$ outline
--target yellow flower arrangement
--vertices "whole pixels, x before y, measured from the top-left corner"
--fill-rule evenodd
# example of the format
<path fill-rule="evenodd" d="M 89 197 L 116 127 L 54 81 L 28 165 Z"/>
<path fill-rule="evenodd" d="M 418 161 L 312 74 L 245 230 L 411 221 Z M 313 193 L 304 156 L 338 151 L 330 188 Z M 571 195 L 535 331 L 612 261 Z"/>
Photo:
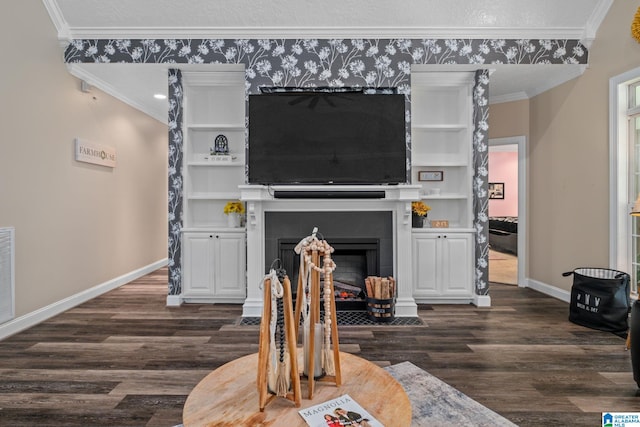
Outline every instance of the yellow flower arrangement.
<path fill-rule="evenodd" d="M 241 214 L 245 211 L 243 202 L 238 201 L 231 201 L 227 202 L 224 208 L 224 214 L 237 213 Z"/>
<path fill-rule="evenodd" d="M 632 22 L 631 29 L 631 33 L 635 40 L 639 42 L 640 42 L 640 8 L 638 8 L 634 17 L 634 19 Z"/>
<path fill-rule="evenodd" d="M 427 215 L 428 211 L 430 211 L 431 207 L 425 204 L 424 202 L 420 201 L 415 201 L 411 203 L 412 207 L 412 212 L 417 215 L 422 217 Z"/>
<path fill-rule="evenodd" d="M 634 17 L 634 19 L 632 22 L 631 29 L 631 33 L 635 40 L 639 42 L 640 42 L 640 8 L 638 8 Z"/>

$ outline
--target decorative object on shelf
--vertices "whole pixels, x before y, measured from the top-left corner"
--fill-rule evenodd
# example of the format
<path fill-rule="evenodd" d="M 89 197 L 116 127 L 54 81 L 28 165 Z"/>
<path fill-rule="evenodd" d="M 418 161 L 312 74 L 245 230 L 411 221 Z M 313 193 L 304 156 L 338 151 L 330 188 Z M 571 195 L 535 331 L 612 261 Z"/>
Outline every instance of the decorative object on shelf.
<path fill-rule="evenodd" d="M 229 153 L 229 149 L 228 140 L 226 136 L 221 134 L 217 135 L 214 141 L 214 153 L 211 154 L 220 155 L 228 155 Z"/>
<path fill-rule="evenodd" d="M 443 171 L 419 171 L 418 174 L 418 180 L 421 181 L 443 181 Z"/>
<path fill-rule="evenodd" d="M 640 8 L 638 8 L 632 22 L 631 28 L 631 32 L 632 36 L 636 41 L 640 43 Z"/>
<path fill-rule="evenodd" d="M 449 221 L 447 220 L 431 220 L 430 222 L 430 226 L 433 228 L 448 228 L 449 226 Z"/>
<path fill-rule="evenodd" d="M 241 226 L 241 216 L 245 211 L 243 202 L 237 201 L 230 201 L 226 203 L 224 208 L 224 212 L 227 216 L 228 220 L 228 226 L 231 228 L 237 228 Z"/>
<path fill-rule="evenodd" d="M 415 201 L 411 203 L 412 211 L 412 228 L 423 228 L 425 219 L 427 218 L 428 213 L 432 208 L 421 201 Z"/>
<path fill-rule="evenodd" d="M 504 183 L 491 183 L 490 181 L 489 186 L 489 199 L 504 199 Z"/>

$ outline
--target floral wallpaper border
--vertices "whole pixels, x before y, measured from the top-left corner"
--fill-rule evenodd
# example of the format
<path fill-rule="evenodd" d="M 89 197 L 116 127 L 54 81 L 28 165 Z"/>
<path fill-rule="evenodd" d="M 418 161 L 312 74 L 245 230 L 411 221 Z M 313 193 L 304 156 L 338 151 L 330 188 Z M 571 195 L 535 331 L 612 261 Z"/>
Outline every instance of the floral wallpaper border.
<path fill-rule="evenodd" d="M 70 63 L 116 63 L 245 64 L 246 94 L 258 93 L 261 86 L 314 87 L 320 86 L 341 87 L 392 87 L 405 95 L 410 106 L 410 67 L 415 64 L 447 65 L 458 64 L 478 64 L 473 94 L 475 127 L 473 136 L 474 164 L 474 227 L 476 231 L 476 295 L 489 294 L 488 281 L 488 112 L 489 72 L 480 67 L 485 64 L 588 64 L 588 51 L 578 40 L 478 39 L 399 39 L 121 39 L 73 40 L 65 50 L 64 61 Z M 180 70 L 170 69 L 169 74 L 169 193 L 168 198 L 169 220 L 169 295 L 180 295 L 182 282 L 180 230 L 182 226 L 182 89 Z M 410 156 L 410 108 L 407 108 L 407 151 Z"/>

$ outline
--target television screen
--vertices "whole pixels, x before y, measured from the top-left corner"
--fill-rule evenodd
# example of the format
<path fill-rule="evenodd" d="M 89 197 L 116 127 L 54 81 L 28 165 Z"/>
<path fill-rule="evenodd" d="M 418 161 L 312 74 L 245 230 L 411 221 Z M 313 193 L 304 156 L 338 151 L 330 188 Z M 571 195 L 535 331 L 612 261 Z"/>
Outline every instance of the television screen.
<path fill-rule="evenodd" d="M 405 97 L 399 94 L 365 94 L 361 92 L 281 92 L 249 95 L 249 118 L 248 181 L 254 184 L 393 184 L 406 182 L 406 152 Z"/>

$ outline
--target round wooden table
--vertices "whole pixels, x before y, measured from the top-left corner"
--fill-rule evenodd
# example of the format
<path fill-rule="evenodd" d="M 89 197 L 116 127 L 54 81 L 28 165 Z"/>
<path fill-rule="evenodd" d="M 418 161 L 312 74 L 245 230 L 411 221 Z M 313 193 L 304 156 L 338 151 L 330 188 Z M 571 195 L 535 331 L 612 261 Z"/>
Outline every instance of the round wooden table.
<path fill-rule="evenodd" d="M 410 426 L 412 414 L 409 398 L 400 384 L 385 370 L 366 360 L 350 354 L 340 352 L 342 384 L 339 388 L 332 382 L 315 381 L 313 400 L 307 399 L 308 393 L 305 380 L 301 379 L 302 397 L 301 407 L 297 409 L 292 401 L 282 398 L 273 399 L 260 413 L 257 383 L 258 353 L 253 354 L 237 359 L 222 366 L 209 374 L 194 388 L 187 398 L 183 412 L 183 422 L 185 427 L 205 426 L 307 426 L 298 411 L 334 398 L 347 394 L 385 426 L 394 427 Z"/>

